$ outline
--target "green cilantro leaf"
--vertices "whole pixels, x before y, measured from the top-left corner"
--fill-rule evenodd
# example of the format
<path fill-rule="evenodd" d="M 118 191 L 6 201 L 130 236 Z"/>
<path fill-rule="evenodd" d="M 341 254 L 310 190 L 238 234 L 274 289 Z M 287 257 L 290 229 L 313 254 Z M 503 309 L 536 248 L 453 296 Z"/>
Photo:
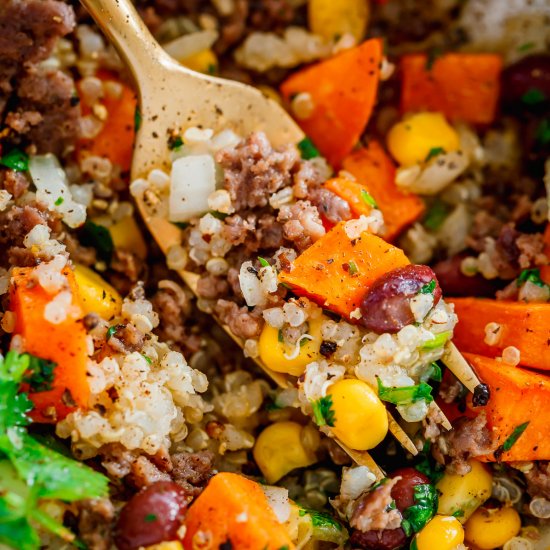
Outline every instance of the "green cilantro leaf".
<path fill-rule="evenodd" d="M 546 118 L 539 123 L 536 132 L 536 141 L 541 145 L 547 145 L 550 141 L 550 119 Z"/>
<path fill-rule="evenodd" d="M 258 257 L 258 260 L 261 266 L 264 267 L 268 267 L 270 266 L 269 262 L 265 259 L 261 257 Z"/>
<path fill-rule="evenodd" d="M 178 135 L 177 136 L 173 136 L 171 135 L 168 140 L 168 148 L 171 150 L 177 150 L 182 147 L 184 143 L 182 137 Z"/>
<path fill-rule="evenodd" d="M 15 171 L 28 171 L 29 165 L 29 156 L 24 152 L 17 148 L 14 148 L 0 158 L 0 164 Z"/>
<path fill-rule="evenodd" d="M 523 94 L 521 98 L 522 103 L 526 105 L 533 106 L 542 103 L 547 99 L 544 93 L 539 88 L 533 87 Z"/>
<path fill-rule="evenodd" d="M 357 275 L 359 271 L 357 266 L 355 262 L 351 261 L 349 261 L 348 266 L 348 272 L 352 277 Z"/>
<path fill-rule="evenodd" d="M 430 282 L 422 286 L 421 290 L 420 288 L 420 293 L 423 294 L 432 294 L 434 291 L 436 287 L 436 282 L 433 278 Z"/>
<path fill-rule="evenodd" d="M 305 160 L 309 160 L 320 156 L 320 153 L 313 143 L 309 137 L 306 137 L 300 141 L 297 146 L 301 153 L 301 157 Z"/>
<path fill-rule="evenodd" d="M 405 509 L 403 514 L 405 526 L 403 528 L 408 536 L 414 532 L 420 531 L 437 512 L 438 502 L 438 497 L 437 492 L 434 486 L 430 484 L 421 484 L 415 486 L 413 492 L 415 504 Z"/>
<path fill-rule="evenodd" d="M 377 203 L 370 193 L 363 189 L 361 191 L 361 200 L 366 204 L 372 207 L 373 208 L 378 209 L 378 207 Z"/>
<path fill-rule="evenodd" d="M 459 518 L 464 517 L 464 511 L 461 509 L 456 509 L 451 515 L 456 518 Z"/>
<path fill-rule="evenodd" d="M 517 441 L 524 432 L 528 426 L 530 422 L 528 421 L 519 425 L 514 429 L 512 433 L 506 440 L 502 446 L 503 451 L 509 451 Z"/>
<path fill-rule="evenodd" d="M 442 371 L 440 366 L 434 361 L 426 370 L 421 377 L 421 381 L 425 382 L 430 379 L 438 382 L 442 382 Z"/>
<path fill-rule="evenodd" d="M 59 196 L 54 203 L 56 206 L 60 206 L 64 202 L 64 198 L 61 196 Z"/>
<path fill-rule="evenodd" d="M 422 350 L 431 350 L 436 349 L 444 345 L 448 341 L 452 334 L 451 331 L 446 331 L 435 335 L 434 339 L 428 341 L 424 343 L 421 347 Z"/>
<path fill-rule="evenodd" d="M 523 53 L 528 51 L 535 47 L 536 44 L 533 42 L 526 42 L 517 47 L 517 51 Z"/>
<path fill-rule="evenodd" d="M 152 363 L 152 359 L 146 355 L 142 353 L 142 356 L 146 361 L 150 366 Z"/>
<path fill-rule="evenodd" d="M 315 421 L 318 426 L 322 426 L 326 425 L 332 427 L 334 427 L 336 421 L 335 416 L 334 410 L 332 408 L 333 403 L 331 394 L 312 402 L 313 412 Z"/>
<path fill-rule="evenodd" d="M 80 238 L 81 244 L 95 248 L 99 258 L 109 264 L 114 250 L 114 244 L 109 229 L 101 225 L 95 223 L 90 220 L 87 220 L 80 231 Z"/>
<path fill-rule="evenodd" d="M 432 206 L 428 211 L 424 219 L 423 223 L 426 228 L 434 231 L 438 229 L 442 224 L 446 218 L 449 212 L 449 207 L 442 201 L 437 199 Z"/>
<path fill-rule="evenodd" d="M 43 359 L 30 354 L 26 354 L 29 356 L 29 365 L 28 370 L 23 378 L 23 382 L 28 383 L 31 391 L 36 392 L 41 392 L 51 390 L 54 378 L 54 370 L 58 364 L 54 362 Z"/>
<path fill-rule="evenodd" d="M 418 385 L 398 387 L 386 387 L 381 380 L 377 377 L 378 389 L 378 394 L 380 399 L 396 405 L 408 405 L 424 399 L 428 403 L 434 400 L 431 394 L 432 388 L 429 384 L 422 382 Z"/>
<path fill-rule="evenodd" d="M 431 159 L 436 157 L 447 152 L 446 151 L 445 149 L 441 147 L 434 147 L 429 150 L 429 151 L 425 159 L 425 162 L 429 162 Z"/>
<path fill-rule="evenodd" d="M 144 521 L 147 523 L 150 523 L 155 521 L 158 519 L 156 514 L 152 513 L 149 514 L 148 514 L 144 517 Z"/>
<path fill-rule="evenodd" d="M 517 286 L 521 286 L 524 282 L 530 282 L 540 287 L 546 286 L 540 275 L 540 270 L 537 268 L 533 269 L 526 269 L 522 271 L 516 280 Z"/>

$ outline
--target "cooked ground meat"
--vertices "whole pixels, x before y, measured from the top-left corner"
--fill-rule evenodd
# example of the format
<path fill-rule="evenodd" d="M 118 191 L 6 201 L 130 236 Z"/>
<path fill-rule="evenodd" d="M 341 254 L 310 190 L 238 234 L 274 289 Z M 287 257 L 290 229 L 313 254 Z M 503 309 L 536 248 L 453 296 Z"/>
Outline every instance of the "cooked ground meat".
<path fill-rule="evenodd" d="M 115 515 L 115 510 L 111 500 L 106 499 L 90 499 L 77 502 L 77 506 L 79 511 L 78 522 L 78 531 L 79 537 L 86 545 L 89 550 L 106 550 L 111 547 L 111 532 Z"/>
<path fill-rule="evenodd" d="M 531 497 L 543 497 L 550 500 L 550 461 L 535 461 L 532 469 L 525 473 L 525 477 L 527 482 L 527 491 Z"/>
<path fill-rule="evenodd" d="M 200 297 L 207 299 L 216 299 L 220 297 L 226 296 L 229 289 L 229 285 L 225 279 L 208 274 L 203 274 L 197 283 L 197 292 Z"/>
<path fill-rule="evenodd" d="M 22 196 L 24 192 L 28 189 L 29 181 L 26 176 L 25 173 L 12 170 L 0 170 L 0 181 L 2 186 L 6 190 L 16 199 Z"/>
<path fill-rule="evenodd" d="M 158 481 L 171 481 L 171 477 L 169 473 L 163 471 L 159 468 L 148 458 L 142 455 L 136 459 L 131 466 L 130 478 L 133 485 L 140 489 Z"/>
<path fill-rule="evenodd" d="M 372 491 L 361 496 L 355 504 L 353 513 L 349 525 L 363 532 L 374 530 L 395 529 L 401 526 L 402 516 L 398 509 L 388 509 L 392 502 L 391 489 L 402 478 L 398 476 L 389 480 Z"/>
<path fill-rule="evenodd" d="M 258 338 L 261 332 L 263 325 L 263 318 L 253 311 L 251 313 L 247 307 L 240 307 L 235 303 L 227 300 L 219 299 L 215 307 L 215 312 L 222 323 L 228 325 L 231 331 L 237 336 L 245 339 Z"/>
<path fill-rule="evenodd" d="M 171 474 L 175 482 L 182 486 L 187 492 L 194 496 L 200 493 L 210 478 L 216 473 L 214 470 L 214 454 L 209 451 L 200 451 L 194 453 L 180 452 L 171 456 L 173 468 Z"/>
<path fill-rule="evenodd" d="M 293 173 L 298 171 L 302 161 L 296 148 L 292 144 L 277 150 L 272 148 L 265 134 L 261 132 L 252 134 L 234 149 L 220 151 L 216 158 L 224 170 L 224 187 L 229 193 L 234 206 L 238 210 L 245 208 L 263 207 L 267 205 L 269 197 L 283 187 L 293 185 Z"/>
<path fill-rule="evenodd" d="M 309 195 L 309 199 L 325 217 L 328 221 L 335 224 L 341 221 L 350 219 L 352 215 L 350 208 L 349 203 L 332 192 L 324 188 L 320 188 L 316 189 L 312 189 Z"/>
<path fill-rule="evenodd" d="M 299 251 L 303 251 L 325 234 L 325 229 L 321 220 L 318 209 L 306 200 L 301 200 L 291 205 L 285 205 L 281 207 L 277 220 L 283 224 L 283 233 L 285 238 L 293 243 Z"/>
<path fill-rule="evenodd" d="M 0 115 L 4 118 L 6 126 L 12 130 L 13 136 L 22 135 L 37 147 L 38 152 L 51 152 L 60 155 L 76 136 L 79 108 L 72 100 L 74 92 L 74 84 L 71 78 L 57 70 L 46 70 L 36 65 L 49 56 L 58 38 L 64 36 L 75 27 L 75 17 L 72 7 L 66 3 L 54 0 L 9 0 L 0 4 L 0 50 L 2 54 L 0 61 Z"/>
<path fill-rule="evenodd" d="M 481 413 L 473 419 L 464 417 L 457 420 L 453 425 L 453 430 L 442 434 L 438 437 L 432 451 L 435 459 L 442 464 L 446 465 L 450 471 L 462 475 L 467 474 L 470 470 L 467 460 L 470 458 L 489 453 L 495 450 L 495 446 L 492 440 L 490 432 L 486 424 L 486 417 L 484 413 Z"/>
<path fill-rule="evenodd" d="M 126 353 L 140 351 L 144 344 L 145 340 L 145 335 L 132 324 L 128 324 L 126 325 L 118 325 L 112 336 L 109 339 L 107 343 L 115 352 Z"/>

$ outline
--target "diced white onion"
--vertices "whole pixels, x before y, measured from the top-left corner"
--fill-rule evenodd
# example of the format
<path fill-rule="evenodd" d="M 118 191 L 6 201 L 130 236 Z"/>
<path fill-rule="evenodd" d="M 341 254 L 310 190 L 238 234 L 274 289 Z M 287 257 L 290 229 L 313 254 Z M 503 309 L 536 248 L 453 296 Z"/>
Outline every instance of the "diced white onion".
<path fill-rule="evenodd" d="M 291 511 L 291 507 L 288 494 L 288 489 L 280 487 L 262 485 L 261 487 L 265 495 L 279 522 L 284 523 L 289 519 Z"/>

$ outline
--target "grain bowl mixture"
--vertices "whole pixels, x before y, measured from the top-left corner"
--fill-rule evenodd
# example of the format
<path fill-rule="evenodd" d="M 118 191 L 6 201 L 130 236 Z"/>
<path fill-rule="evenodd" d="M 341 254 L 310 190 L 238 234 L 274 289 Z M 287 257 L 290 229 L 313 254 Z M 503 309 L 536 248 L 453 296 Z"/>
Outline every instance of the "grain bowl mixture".
<path fill-rule="evenodd" d="M 304 132 L 304 140 L 275 148 L 261 128 L 247 136 L 177 122 L 165 140 L 171 163 L 138 179 L 130 177 L 134 139 L 140 127 L 140 108 L 126 67 L 79 3 L 59 0 L 3 0 L 0 11 L 0 547 L 20 550 L 87 548 L 91 550 L 322 550 L 330 548 L 385 550 L 547 550 L 550 546 L 550 432 L 547 411 L 550 387 L 550 7 L 546 0 L 339 0 L 135 0 L 135 6 L 156 39 L 177 62 L 196 71 L 248 83 L 285 107 Z M 136 211 L 141 200 L 180 232 L 165 257 Z"/>

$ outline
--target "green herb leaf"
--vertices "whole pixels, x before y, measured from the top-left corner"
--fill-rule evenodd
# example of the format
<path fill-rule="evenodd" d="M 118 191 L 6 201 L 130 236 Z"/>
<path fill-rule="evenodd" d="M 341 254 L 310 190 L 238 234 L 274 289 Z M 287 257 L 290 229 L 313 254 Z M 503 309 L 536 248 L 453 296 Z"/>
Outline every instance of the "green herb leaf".
<path fill-rule="evenodd" d="M 150 366 L 152 363 L 152 359 L 146 355 L 142 353 L 142 356 L 146 361 Z"/>
<path fill-rule="evenodd" d="M 528 421 L 519 425 L 514 429 L 512 433 L 506 440 L 502 446 L 503 452 L 509 451 L 518 440 L 524 432 L 528 426 L 530 422 Z"/>
<path fill-rule="evenodd" d="M 64 202 L 64 198 L 61 196 L 59 197 L 58 197 L 54 203 L 56 206 L 60 206 Z"/>
<path fill-rule="evenodd" d="M 446 218 L 449 212 L 449 207 L 445 203 L 438 199 L 437 198 L 433 205 L 428 211 L 424 219 L 424 226 L 429 229 L 434 231 L 438 229 L 442 224 Z"/>
<path fill-rule="evenodd" d="M 54 370 L 57 365 L 55 362 L 40 358 L 30 354 L 26 354 L 29 356 L 29 367 L 23 379 L 23 382 L 28 383 L 31 391 L 36 392 L 51 391 L 54 378 Z"/>
<path fill-rule="evenodd" d="M 309 137 L 306 137 L 298 143 L 298 147 L 301 153 L 301 157 L 306 160 L 312 159 L 320 156 L 320 153 L 313 143 Z"/>
<path fill-rule="evenodd" d="M 228 216 L 228 214 L 217 211 L 211 210 L 213 211 L 209 211 L 210 214 L 217 219 L 224 221 Z"/>
<path fill-rule="evenodd" d="M 361 191 L 361 200 L 366 204 L 376 209 L 378 209 L 378 207 L 377 203 L 370 193 L 363 189 Z"/>
<path fill-rule="evenodd" d="M 303 517 L 307 515 L 310 517 L 313 530 L 313 540 L 328 542 L 342 546 L 344 545 L 348 538 L 348 533 L 341 523 L 336 520 L 333 516 L 327 513 L 305 508 L 300 508 L 298 516 Z"/>
<path fill-rule="evenodd" d="M 433 278 L 430 282 L 422 286 L 421 290 L 420 288 L 420 293 L 423 294 L 432 294 L 434 291 L 436 287 L 436 282 Z"/>
<path fill-rule="evenodd" d="M 261 266 L 264 267 L 268 267 L 270 266 L 269 262 L 265 259 L 261 257 L 258 257 L 258 260 Z"/>
<path fill-rule="evenodd" d="M 29 163 L 29 156 L 24 152 L 17 148 L 14 148 L 0 158 L 0 164 L 15 171 L 28 171 Z"/>
<path fill-rule="evenodd" d="M 99 258 L 109 264 L 114 250 L 114 245 L 109 229 L 90 220 L 87 220 L 80 231 L 80 238 L 81 244 L 95 248 Z"/>
<path fill-rule="evenodd" d="M 358 270 L 357 266 L 354 261 L 349 261 L 348 266 L 349 266 L 348 271 L 349 273 L 352 277 L 357 275 L 358 274 Z"/>
<path fill-rule="evenodd" d="M 177 150 L 182 147 L 184 143 L 182 137 L 178 135 L 176 136 L 170 136 L 168 140 L 168 148 L 171 150 Z"/>
<path fill-rule="evenodd" d="M 436 513 L 438 505 L 438 497 L 437 492 L 434 486 L 430 484 L 421 484 L 415 486 L 413 491 L 415 504 L 404 510 L 403 515 L 408 522 L 410 527 L 413 532 L 417 532 L 421 530 Z"/>
<path fill-rule="evenodd" d="M 448 341 L 452 334 L 452 331 L 446 331 L 435 335 L 434 340 L 430 340 L 424 343 L 421 348 L 423 350 L 431 350 L 436 349 L 444 345 Z"/>
<path fill-rule="evenodd" d="M 550 119 L 546 118 L 539 123 L 536 132 L 536 141 L 541 145 L 546 145 L 550 143 Z"/>
<path fill-rule="evenodd" d="M 535 43 L 533 42 L 527 42 L 522 44 L 517 48 L 517 50 L 518 52 L 523 53 L 528 51 L 535 47 Z"/>
<path fill-rule="evenodd" d="M 284 343 L 284 337 L 282 329 L 279 329 L 278 332 L 278 342 L 283 343 Z"/>
<path fill-rule="evenodd" d="M 136 132 L 141 128 L 142 120 L 142 115 L 139 106 L 136 106 L 134 114 L 134 129 Z"/>
<path fill-rule="evenodd" d="M 453 517 L 458 518 L 464 517 L 464 511 L 460 509 L 458 509 L 451 514 Z"/>
<path fill-rule="evenodd" d="M 544 93 L 539 88 L 533 87 L 523 94 L 521 98 L 522 103 L 526 105 L 533 106 L 542 103 L 547 99 Z"/>
<path fill-rule="evenodd" d="M 422 375 L 421 378 L 422 381 L 426 381 L 430 379 L 438 382 L 442 382 L 442 371 L 440 366 L 434 361 L 426 370 Z"/>
<path fill-rule="evenodd" d="M 152 513 L 149 514 L 148 514 L 144 517 L 144 521 L 147 523 L 150 523 L 155 521 L 158 519 L 156 514 Z"/>
<path fill-rule="evenodd" d="M 377 377 L 378 389 L 378 394 L 380 399 L 397 405 L 408 405 L 424 399 L 428 403 L 434 400 L 431 394 L 432 388 L 429 384 L 422 382 L 418 385 L 399 387 L 386 387 L 381 380 Z"/>
<path fill-rule="evenodd" d="M 540 269 L 536 268 L 534 269 L 526 269 L 521 272 L 516 281 L 517 286 L 521 286 L 524 282 L 530 282 L 540 287 L 547 286 L 542 280 L 540 274 Z"/>
<path fill-rule="evenodd" d="M 118 329 L 119 327 L 119 325 L 115 325 L 109 327 L 106 333 L 106 341 L 109 341 L 114 335 Z"/>
<path fill-rule="evenodd" d="M 445 149 L 441 147 L 434 147 L 429 150 L 429 151 L 425 159 L 425 162 L 429 162 L 431 159 L 436 157 L 447 152 L 446 151 Z"/>
<path fill-rule="evenodd" d="M 29 355 L 20 355 L 13 351 L 9 351 L 4 358 L 0 358 L 0 440 L 7 437 L 8 429 L 13 428 L 18 429 L 27 425 L 30 423 L 27 414 L 33 407 L 32 403 L 28 398 L 27 394 L 23 393 L 19 393 L 19 387 L 25 373 L 29 367 Z"/>
<path fill-rule="evenodd" d="M 334 427 L 336 421 L 335 416 L 334 410 L 332 408 L 333 403 L 331 394 L 312 402 L 313 412 L 315 421 L 318 426 L 322 426 L 326 425 L 332 427 Z"/>

